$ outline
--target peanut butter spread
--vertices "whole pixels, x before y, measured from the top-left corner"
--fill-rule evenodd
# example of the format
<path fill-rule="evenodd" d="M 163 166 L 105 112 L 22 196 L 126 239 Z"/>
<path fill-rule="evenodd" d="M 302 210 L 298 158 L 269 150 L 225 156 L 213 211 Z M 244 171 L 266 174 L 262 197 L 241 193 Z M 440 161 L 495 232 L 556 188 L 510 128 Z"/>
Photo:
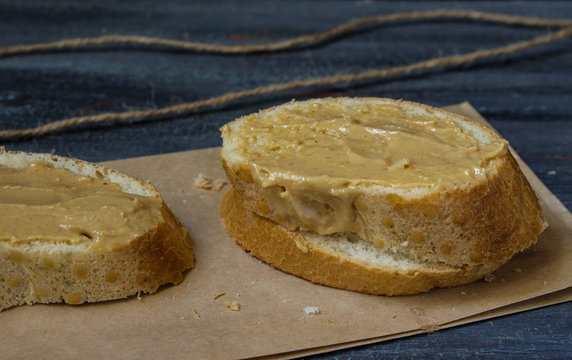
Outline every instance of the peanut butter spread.
<path fill-rule="evenodd" d="M 118 184 L 94 178 L 76 175 L 65 169 L 58 169 L 47 163 L 37 162 L 25 168 L 11 168 L 0 166 L 0 240 L 14 244 L 36 241 L 57 243 L 62 242 L 70 244 L 87 244 L 90 250 L 118 250 L 128 245 L 131 240 L 149 231 L 161 217 L 162 202 L 159 198 L 134 195 L 123 192 Z"/>
<path fill-rule="evenodd" d="M 486 176 L 487 161 L 507 151 L 507 142 L 499 137 L 489 139 L 477 136 L 452 119 L 421 110 L 410 113 L 397 105 L 363 102 L 352 105 L 333 99 L 326 101 L 307 102 L 303 105 L 285 106 L 241 118 L 240 126 L 226 126 L 222 129 L 223 139 L 232 137 L 233 151 L 252 165 L 256 180 L 262 184 L 264 196 L 276 213 L 275 220 L 293 229 L 309 230 L 323 234 L 356 231 L 354 201 L 358 192 L 355 187 L 366 185 L 379 185 L 396 189 L 412 189 L 441 190 L 460 186 Z"/>

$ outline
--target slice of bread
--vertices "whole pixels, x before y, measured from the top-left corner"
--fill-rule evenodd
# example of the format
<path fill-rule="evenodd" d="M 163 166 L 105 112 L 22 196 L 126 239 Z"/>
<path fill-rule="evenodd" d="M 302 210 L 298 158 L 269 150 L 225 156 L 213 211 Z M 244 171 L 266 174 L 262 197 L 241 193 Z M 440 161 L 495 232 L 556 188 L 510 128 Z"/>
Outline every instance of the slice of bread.
<path fill-rule="evenodd" d="M 223 147 L 221 153 L 222 165 L 237 194 L 224 198 L 222 215 L 229 232 L 241 245 L 258 257 L 285 271 L 328 285 L 378 294 L 409 294 L 437 286 L 450 286 L 475 280 L 508 261 L 514 254 L 533 244 L 546 225 L 538 200 L 509 150 L 507 142 L 491 129 L 466 118 L 420 104 L 378 98 L 329 98 L 289 103 L 240 118 L 222 127 Z M 309 249 L 314 258 L 301 264 L 281 265 L 297 251 L 291 246 L 286 254 L 271 250 L 285 239 Z M 256 225 L 239 227 L 233 226 L 244 210 L 258 215 Z M 439 145 L 450 140 L 454 146 L 433 154 L 430 147 L 426 148 L 425 137 Z M 254 249 L 254 239 L 262 227 L 267 235 L 265 247 Z M 324 270 L 326 253 L 334 263 L 346 263 L 337 271 Z M 400 283 L 389 286 L 393 269 Z M 376 136 L 355 138 L 364 129 Z M 370 279 L 361 283 L 347 278 L 359 276 Z M 386 153 L 390 140 L 400 146 Z M 369 167 L 384 170 L 366 176 Z M 407 259 L 407 264 L 395 265 L 394 259 Z M 435 128 L 447 136 L 434 138 Z M 348 263 L 354 269 L 355 275 L 349 276 Z M 408 121 L 414 125 L 404 128 L 400 123 Z M 377 118 L 389 121 L 380 127 Z M 389 173 L 399 167 L 397 177 Z M 385 136 L 391 132 L 402 137 Z M 474 155 L 473 163 L 464 161 Z M 374 281 L 372 273 L 382 277 Z M 347 256 L 350 247 L 355 255 Z M 230 211 L 240 206 L 243 210 Z"/>
<path fill-rule="evenodd" d="M 283 271 L 303 278 L 312 282 L 342 289 L 378 295 L 406 295 L 420 293 L 435 287 L 448 287 L 463 284 L 477 280 L 493 270 L 493 267 L 477 266 L 453 266 L 442 263 L 432 263 L 377 248 L 374 244 L 355 237 L 348 233 L 325 235 L 302 231 L 290 231 L 285 227 L 275 223 L 244 208 L 244 201 L 236 191 L 232 189 L 223 196 L 221 207 L 221 216 L 229 234 L 248 252 L 263 261 Z"/>
<path fill-rule="evenodd" d="M 120 185 L 120 191 L 129 198 L 137 196 L 156 199 L 153 203 L 157 206 L 152 220 L 141 233 L 136 233 L 120 246 L 110 246 L 104 243 L 94 246 L 95 240 L 90 239 L 77 243 L 71 242 L 66 239 L 43 238 L 39 233 L 32 240 L 10 239 L 9 234 L 0 235 L 0 310 L 23 304 L 65 302 L 69 304 L 76 304 L 124 298 L 139 293 L 155 293 L 162 284 L 177 284 L 181 282 L 183 272 L 193 267 L 194 261 L 191 240 L 186 230 L 161 199 L 160 195 L 152 185 L 114 170 L 83 161 L 53 155 L 16 152 L 8 152 L 0 147 L 0 166 L 12 169 L 21 169 L 39 163 L 58 169 L 65 169 L 77 176 Z M 8 211 L 6 203 L 0 200 L 0 210 Z M 30 218 L 37 223 L 43 222 L 41 218 Z M 0 212 L 0 216 L 6 219 L 9 214 Z"/>

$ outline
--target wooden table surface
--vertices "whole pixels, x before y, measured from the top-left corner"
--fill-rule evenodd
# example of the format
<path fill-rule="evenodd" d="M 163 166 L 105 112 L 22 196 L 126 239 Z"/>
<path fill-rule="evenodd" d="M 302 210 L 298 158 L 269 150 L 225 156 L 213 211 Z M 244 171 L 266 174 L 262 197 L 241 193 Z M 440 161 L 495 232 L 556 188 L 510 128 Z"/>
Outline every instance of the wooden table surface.
<path fill-rule="evenodd" d="M 407 21 L 389 25 L 371 26 L 317 46 L 272 54 L 230 55 L 191 53 L 158 46 L 147 47 L 124 45 L 84 48 L 78 51 L 55 51 L 0 58 L 0 129 L 9 129 L 34 126 L 73 116 L 161 107 L 208 98 L 228 92 L 289 81 L 403 65 L 431 58 L 496 47 L 550 33 L 556 29 L 518 27 L 463 20 Z M 459 66 L 413 73 L 384 80 L 309 88 L 249 98 L 225 106 L 182 115 L 115 126 L 111 124 L 89 125 L 34 139 L 0 142 L 6 149 L 56 153 L 92 161 L 100 161 L 212 147 L 221 144 L 218 127 L 236 117 L 289 100 L 331 95 L 391 97 L 440 106 L 468 101 L 510 142 L 524 160 L 569 210 L 572 205 L 572 37 L 561 41 L 515 54 Z M 514 15 L 572 19 L 572 1 L 451 1 L 355 2 L 324 0 L 306 1 L 266 1 L 262 0 L 191 2 L 184 1 L 38 0 L 24 1 L 0 0 L 0 47 L 108 34 L 141 35 L 210 43 L 241 44 L 270 42 L 321 31 L 360 17 L 422 10 L 469 9 Z M 572 357 L 572 302 L 561 304 L 418 336 L 314 356 L 319 359 L 422 358 L 560 359 Z"/>

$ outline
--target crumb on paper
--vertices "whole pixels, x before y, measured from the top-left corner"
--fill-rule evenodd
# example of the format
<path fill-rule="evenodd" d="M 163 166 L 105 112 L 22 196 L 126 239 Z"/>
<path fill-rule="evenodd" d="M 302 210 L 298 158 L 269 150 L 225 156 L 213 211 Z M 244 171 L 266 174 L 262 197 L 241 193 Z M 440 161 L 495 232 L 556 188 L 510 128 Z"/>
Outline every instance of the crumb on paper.
<path fill-rule="evenodd" d="M 193 315 L 198 318 L 199 318 L 201 317 L 198 311 L 197 311 L 193 309 Z"/>
<path fill-rule="evenodd" d="M 522 271 L 522 269 L 518 267 L 517 267 L 512 270 L 517 273 L 523 272 Z"/>
<path fill-rule="evenodd" d="M 202 189 L 206 189 L 207 190 L 211 188 L 211 180 L 208 178 L 203 175 L 205 174 L 199 173 L 199 175 L 194 179 L 193 186 L 196 188 Z"/>
<path fill-rule="evenodd" d="M 305 313 L 308 315 L 316 315 L 320 314 L 320 310 L 319 307 L 315 306 L 308 306 L 304 308 Z"/>
<path fill-rule="evenodd" d="M 203 174 L 199 172 L 199 175 L 195 178 L 193 183 L 193 187 L 204 190 L 209 190 L 219 192 L 223 188 L 226 183 L 226 180 L 220 178 L 213 181 L 211 178 L 207 177 Z"/>
<path fill-rule="evenodd" d="M 329 319 L 326 321 L 329 323 L 333 323 L 333 321 Z"/>
<path fill-rule="evenodd" d="M 423 325 L 421 328 L 421 330 L 428 334 L 431 334 L 437 332 L 439 329 L 440 331 L 440 326 L 436 324 L 432 325 Z"/>
<path fill-rule="evenodd" d="M 460 293 L 462 294 L 460 295 L 466 295 L 466 292 L 462 290 Z"/>
<path fill-rule="evenodd" d="M 226 180 L 222 179 L 223 178 L 219 178 L 215 180 L 212 185 L 212 189 L 217 192 L 218 192 L 223 188 L 226 183 Z"/>
<path fill-rule="evenodd" d="M 496 276 L 494 274 L 490 273 L 486 275 L 485 274 L 484 280 L 487 282 L 493 282 L 491 281 L 495 280 Z"/>
<path fill-rule="evenodd" d="M 227 302 L 225 303 L 226 307 L 233 311 L 240 311 L 240 304 L 239 304 L 235 301 L 231 302 Z"/>
<path fill-rule="evenodd" d="M 212 298 L 212 302 L 213 302 L 222 297 L 226 295 L 226 293 L 224 292 L 222 292 L 217 294 Z"/>
<path fill-rule="evenodd" d="M 546 285 L 549 283 L 547 281 L 543 281 L 543 284 Z"/>

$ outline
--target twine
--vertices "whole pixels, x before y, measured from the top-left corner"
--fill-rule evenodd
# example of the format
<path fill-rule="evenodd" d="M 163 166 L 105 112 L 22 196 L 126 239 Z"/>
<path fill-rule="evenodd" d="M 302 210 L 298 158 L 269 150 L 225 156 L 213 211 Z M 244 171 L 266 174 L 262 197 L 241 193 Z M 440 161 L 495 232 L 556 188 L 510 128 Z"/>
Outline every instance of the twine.
<path fill-rule="evenodd" d="M 437 11 L 414 12 L 370 17 L 355 20 L 320 33 L 298 37 L 292 39 L 259 45 L 236 45 L 206 44 L 157 38 L 134 36 L 110 35 L 93 38 L 68 39 L 55 42 L 26 45 L 17 45 L 0 48 L 0 57 L 29 54 L 41 51 L 57 50 L 111 44 L 161 45 L 194 52 L 204 52 L 226 54 L 243 54 L 280 51 L 315 44 L 340 37 L 365 26 L 370 25 L 409 20 L 455 18 L 531 27 L 560 27 L 559 31 L 532 39 L 492 49 L 476 51 L 464 54 L 440 57 L 402 66 L 367 71 L 360 73 L 336 75 L 258 87 L 247 90 L 227 93 L 217 97 L 150 110 L 100 114 L 89 116 L 75 117 L 56 121 L 33 128 L 8 130 L 0 130 L 0 139 L 15 139 L 47 135 L 84 124 L 106 122 L 124 122 L 169 116 L 192 112 L 208 107 L 217 107 L 240 99 L 300 88 L 358 82 L 366 80 L 379 79 L 420 71 L 465 64 L 501 55 L 512 54 L 530 48 L 560 40 L 572 35 L 572 20 L 562 19 L 543 19 L 481 12 L 469 10 L 439 10 Z"/>

